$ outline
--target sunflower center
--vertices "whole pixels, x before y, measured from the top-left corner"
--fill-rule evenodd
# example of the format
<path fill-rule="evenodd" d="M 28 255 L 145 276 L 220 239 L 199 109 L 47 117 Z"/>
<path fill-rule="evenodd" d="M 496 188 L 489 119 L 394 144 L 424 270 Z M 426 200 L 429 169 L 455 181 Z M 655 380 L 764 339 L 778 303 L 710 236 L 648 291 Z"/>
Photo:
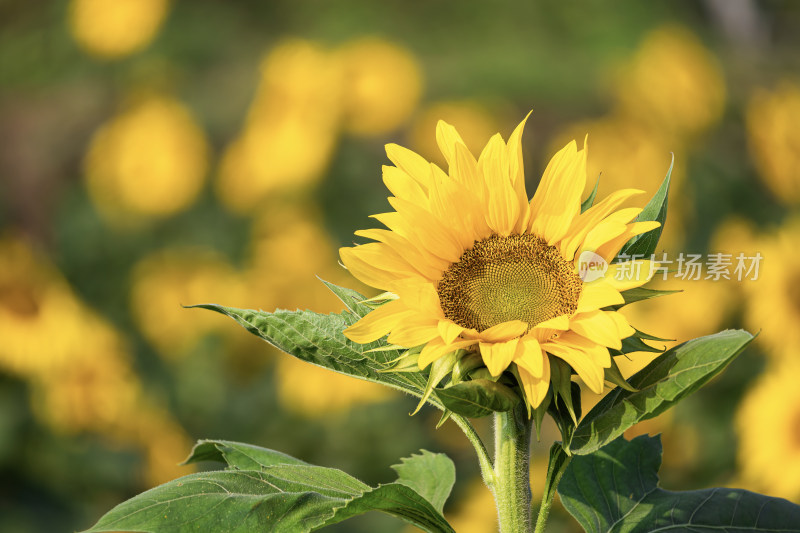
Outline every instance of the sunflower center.
<path fill-rule="evenodd" d="M 497 235 L 478 241 L 444 272 L 437 288 L 444 316 L 463 327 L 475 329 L 479 332 L 506 321 L 520 320 L 532 326 L 564 314 L 571 314 L 576 311 L 582 283 L 571 262 L 566 261 L 555 247 L 547 245 L 543 239 L 530 234 L 503 236 Z"/>

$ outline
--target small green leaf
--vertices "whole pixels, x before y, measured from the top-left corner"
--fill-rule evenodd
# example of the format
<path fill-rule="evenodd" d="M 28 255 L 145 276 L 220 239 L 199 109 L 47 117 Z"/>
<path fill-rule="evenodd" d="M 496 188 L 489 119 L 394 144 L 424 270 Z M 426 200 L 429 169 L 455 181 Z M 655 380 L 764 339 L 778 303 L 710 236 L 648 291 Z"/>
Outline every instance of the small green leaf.
<path fill-rule="evenodd" d="M 598 176 L 592 191 L 586 199 L 582 202 L 581 207 L 581 213 L 585 212 L 588 208 L 592 207 L 598 191 L 600 176 Z"/>
<path fill-rule="evenodd" d="M 593 453 L 615 439 L 635 423 L 654 417 L 673 406 L 679 401 L 699 388 L 724 369 L 754 338 L 751 334 L 742 330 L 727 330 L 716 334 L 688 341 L 665 352 L 628 380 L 637 391 L 633 392 L 618 388 L 607 394 L 581 421 L 574 433 L 568 447 L 571 453 L 581 455 Z"/>
<path fill-rule="evenodd" d="M 637 392 L 637 389 L 631 386 L 624 378 L 615 360 L 611 357 L 611 364 L 609 368 L 604 369 L 604 379 L 609 382 L 615 385 L 631 392 Z"/>
<path fill-rule="evenodd" d="M 455 482 L 456 473 L 454 464 L 445 454 L 433 453 L 423 449 L 420 454 L 415 454 L 408 458 L 401 459 L 401 463 L 391 467 L 399 474 L 397 482 L 409 487 L 429 501 L 437 511 L 441 512 Z"/>
<path fill-rule="evenodd" d="M 436 394 L 444 406 L 455 413 L 466 417 L 477 418 L 489 415 L 495 412 L 503 412 L 512 410 L 520 400 L 519 396 L 508 387 L 502 384 L 483 379 L 462 382 L 452 386 L 436 390 Z"/>
<path fill-rule="evenodd" d="M 588 533 L 647 533 L 655 531 L 672 532 L 709 532 L 716 531 L 739 532 L 800 532 L 800 506 L 783 499 L 770 497 L 739 489 L 718 488 L 678 492 L 668 491 L 658 487 L 658 473 L 661 463 L 661 438 L 643 435 L 629 442 L 622 438 L 615 440 L 601 450 L 590 455 L 573 457 L 558 486 L 558 493 L 564 507 Z"/>
<path fill-rule="evenodd" d="M 674 166 L 674 154 L 668 170 L 668 171 L 659 189 L 635 220 L 636 222 L 653 221 L 657 221 L 661 224 L 659 227 L 645 233 L 634 237 L 627 243 L 623 247 L 619 255 L 623 256 L 648 258 L 654 253 L 663 230 L 666 218 L 671 174 Z"/>

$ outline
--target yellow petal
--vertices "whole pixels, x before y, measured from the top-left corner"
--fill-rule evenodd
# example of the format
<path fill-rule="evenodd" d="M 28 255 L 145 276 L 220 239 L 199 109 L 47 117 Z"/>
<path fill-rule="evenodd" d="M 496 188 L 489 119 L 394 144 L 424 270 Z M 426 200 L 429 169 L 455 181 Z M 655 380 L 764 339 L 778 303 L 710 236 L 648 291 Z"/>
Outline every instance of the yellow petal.
<path fill-rule="evenodd" d="M 420 369 L 426 368 L 429 364 L 443 356 L 454 351 L 474 345 L 475 341 L 470 340 L 451 343 L 445 343 L 439 336 L 428 342 L 421 352 L 420 357 L 418 362 Z"/>
<path fill-rule="evenodd" d="M 579 215 L 575 220 L 573 226 L 570 230 L 570 235 L 561 244 L 561 250 L 562 254 L 567 260 L 571 260 L 590 232 L 595 227 L 616 208 L 629 198 L 644 192 L 636 189 L 622 189 L 614 192 Z"/>
<path fill-rule="evenodd" d="M 617 350 L 621 349 L 621 341 L 615 321 L 603 311 L 598 310 L 585 313 L 580 313 L 574 316 L 570 322 L 570 329 L 576 333 L 594 342 Z"/>
<path fill-rule="evenodd" d="M 507 146 L 509 166 L 509 174 L 512 180 L 519 207 L 519 214 L 516 225 L 514 229 L 514 233 L 522 233 L 528 226 L 530 219 L 530 205 L 526 190 L 522 147 L 521 140 L 525 125 L 532 112 L 529 112 L 512 133 L 509 139 Z"/>
<path fill-rule="evenodd" d="M 418 182 L 401 169 L 393 166 L 383 166 L 382 171 L 383 181 L 388 190 L 395 196 L 419 205 L 424 206 L 428 206 L 428 198 L 425 192 Z"/>
<path fill-rule="evenodd" d="M 626 231 L 621 235 L 611 240 L 597 249 L 596 253 L 605 259 L 606 261 L 611 262 L 616 256 L 624 245 L 633 237 L 640 234 L 645 233 L 659 227 L 660 223 L 656 221 L 649 221 L 647 222 L 635 222 L 628 225 Z"/>
<path fill-rule="evenodd" d="M 535 375 L 523 364 L 518 363 L 518 369 L 523 388 L 528 402 L 534 408 L 538 407 L 546 396 L 548 390 L 550 385 L 550 367 L 548 358 L 544 355 L 542 358 L 543 369 L 540 378 Z"/>
<path fill-rule="evenodd" d="M 392 272 L 388 272 L 375 267 L 365 262 L 353 252 L 354 248 L 348 247 L 340 248 L 339 252 L 342 262 L 352 275 L 364 283 L 373 287 L 387 291 L 393 292 L 397 281 L 397 274 Z"/>
<path fill-rule="evenodd" d="M 385 146 L 385 148 L 388 158 L 399 168 L 420 184 L 423 190 L 427 191 L 429 184 L 430 174 L 429 163 L 424 158 L 412 151 L 396 144 L 390 143 Z"/>
<path fill-rule="evenodd" d="M 479 345 L 483 361 L 492 376 L 499 376 L 510 364 L 514 358 L 519 340 L 517 337 L 508 341 L 502 342 L 487 343 L 481 342 Z"/>
<path fill-rule="evenodd" d="M 635 334 L 636 330 L 630 325 L 626 317 L 622 314 L 618 312 L 606 312 L 606 315 L 610 317 L 614 322 L 617 328 L 618 334 L 621 340 L 631 336 Z"/>
<path fill-rule="evenodd" d="M 638 287 L 648 282 L 654 274 L 656 269 L 656 263 L 649 260 L 636 260 L 634 261 L 625 261 L 610 265 L 603 278 L 604 281 L 619 291 L 623 291 Z"/>
<path fill-rule="evenodd" d="M 493 326 L 479 333 L 480 340 L 486 342 L 503 342 L 519 336 L 523 335 L 528 328 L 528 323 L 518 320 L 511 320 Z"/>
<path fill-rule="evenodd" d="M 551 245 L 562 239 L 571 227 L 573 220 L 580 212 L 580 197 L 584 189 L 586 176 L 586 149 L 577 152 L 577 144 L 573 140 L 555 155 L 548 165 L 531 202 L 531 212 L 530 231 L 542 237 Z"/>
<path fill-rule="evenodd" d="M 536 378 L 541 377 L 544 370 L 544 365 L 543 361 L 546 357 L 542 350 L 540 343 L 534 337 L 527 336 L 520 339 L 514 359 L 514 362 L 523 367 Z"/>
<path fill-rule="evenodd" d="M 409 264 L 424 277 L 431 281 L 437 281 L 440 279 L 442 272 L 448 268 L 449 263 L 442 259 L 422 251 L 405 238 L 394 232 L 382 229 L 375 228 L 366 230 L 359 230 L 355 232 L 355 235 L 384 243 L 388 246 L 396 253 L 406 258 Z"/>
<path fill-rule="evenodd" d="M 500 135 L 496 134 L 489 141 L 480 156 L 478 163 L 479 169 L 485 181 L 489 193 L 486 214 L 488 224 L 493 233 L 503 236 L 509 235 L 515 227 L 519 216 L 519 202 L 509 174 L 509 165 L 507 148 Z"/>
<path fill-rule="evenodd" d="M 438 331 L 443 340 L 447 343 L 453 343 L 465 329 L 448 319 L 443 319 L 438 322 Z"/>
<path fill-rule="evenodd" d="M 415 230 L 418 237 L 427 236 L 426 249 L 429 245 L 433 248 L 431 252 L 440 257 L 451 262 L 456 262 L 464 251 L 459 245 L 458 240 L 452 234 L 449 226 L 436 217 L 432 213 L 421 207 L 398 198 L 389 198 L 390 205 L 395 208 L 396 212 L 401 215 L 408 225 Z"/>
<path fill-rule="evenodd" d="M 452 165 L 456 157 L 455 146 L 458 144 L 466 145 L 465 144 L 455 128 L 451 125 L 442 120 L 437 123 L 436 134 L 436 140 L 440 150 L 444 156 L 449 165 Z"/>
<path fill-rule="evenodd" d="M 354 324 L 344 330 L 344 335 L 351 340 L 360 344 L 365 344 L 379 339 L 387 334 L 405 319 L 414 315 L 398 300 L 394 300 L 372 311 L 358 321 Z"/>
<path fill-rule="evenodd" d="M 546 344 L 545 349 L 549 352 L 565 361 L 577 372 L 579 376 L 590 389 L 597 394 L 601 394 L 603 390 L 604 373 L 602 368 L 592 360 L 590 356 L 580 349 L 562 344 L 557 343 Z"/>
<path fill-rule="evenodd" d="M 588 312 L 612 305 L 624 304 L 624 299 L 620 293 L 614 287 L 602 280 L 598 280 L 583 285 L 581 291 L 576 312 L 581 313 Z"/>
<path fill-rule="evenodd" d="M 548 329 L 562 330 L 563 331 L 569 329 L 569 315 L 561 315 L 537 324 L 533 329 L 541 328 L 543 329 L 547 328 Z"/>
<path fill-rule="evenodd" d="M 428 342 L 439 336 L 438 330 L 435 325 L 435 319 L 430 321 L 430 325 L 420 325 L 416 326 L 410 325 L 407 321 L 401 324 L 390 333 L 388 339 L 389 343 L 408 348 L 419 346 Z"/>

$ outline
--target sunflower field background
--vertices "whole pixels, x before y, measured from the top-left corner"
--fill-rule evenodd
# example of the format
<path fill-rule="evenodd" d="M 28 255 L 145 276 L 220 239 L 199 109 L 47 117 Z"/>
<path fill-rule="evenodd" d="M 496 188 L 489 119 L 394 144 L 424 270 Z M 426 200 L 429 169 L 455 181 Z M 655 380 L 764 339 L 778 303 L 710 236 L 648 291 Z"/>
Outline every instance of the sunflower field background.
<path fill-rule="evenodd" d="M 380 175 L 385 143 L 396 142 L 441 163 L 433 135 L 439 118 L 454 124 L 474 152 L 497 130 L 505 136 L 533 108 L 524 139 L 530 191 L 550 156 L 569 140 L 589 134 L 589 183 L 600 174 L 600 193 L 633 186 L 654 194 L 675 154 L 669 214 L 658 258 L 674 263 L 653 286 L 684 291 L 634 306 L 628 317 L 637 328 L 678 342 L 733 326 L 761 333 L 754 344 L 721 377 L 665 415 L 638 425 L 625 435 L 663 433 L 665 488 L 741 487 L 800 502 L 800 172 L 800 4 L 786 1 L 717 0 L 657 2 L 531 2 L 452 2 L 132 0 L 0 1 L 0 532 L 83 530 L 115 504 L 159 483 L 192 472 L 179 464 L 197 438 L 224 438 L 278 449 L 315 464 L 342 468 L 372 485 L 392 478 L 388 465 L 421 448 L 445 452 L 457 462 L 458 479 L 446 513 L 458 533 L 491 531 L 496 520 L 492 495 L 483 487 L 468 443 L 450 423 L 434 430 L 439 414 L 425 409 L 412 418 L 414 399 L 284 357 L 221 316 L 180 306 L 214 301 L 238 307 L 340 310 L 339 302 L 316 277 L 365 291 L 339 266 L 337 251 L 370 214 L 388 208 Z M 330 531 L 411 531 L 398 521 L 372 513 Z M 532 471 L 534 492 L 542 486 L 548 446 L 559 434 L 550 423 L 535 448 Z M 735 257 L 757 258 L 758 271 L 737 279 Z M 554 530 L 577 531 L 577 526 L 557 508 L 552 519 Z M 683 259 L 699 255 L 700 272 L 686 274 Z M 639 354 L 624 371 L 640 369 L 652 355 Z M 718 267 L 725 256 L 730 260 L 727 280 Z M 584 410 L 599 398 L 585 395 Z"/>

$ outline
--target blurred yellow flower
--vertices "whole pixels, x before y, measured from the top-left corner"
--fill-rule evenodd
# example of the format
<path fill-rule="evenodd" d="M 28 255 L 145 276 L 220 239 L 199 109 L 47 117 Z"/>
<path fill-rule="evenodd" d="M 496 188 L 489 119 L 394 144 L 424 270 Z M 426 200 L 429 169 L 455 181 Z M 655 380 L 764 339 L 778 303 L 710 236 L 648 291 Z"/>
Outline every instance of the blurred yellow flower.
<path fill-rule="evenodd" d="M 74 38 L 85 51 L 94 56 L 107 59 L 119 58 L 141 50 L 151 43 L 165 19 L 169 4 L 168 0 L 72 0 L 69 9 L 69 28 Z"/>
<path fill-rule="evenodd" d="M 770 362 L 766 373 L 762 375 L 740 404 L 736 417 L 736 427 L 739 440 L 738 454 L 739 472 L 739 482 L 748 489 L 796 501 L 800 498 L 800 389 L 795 382 L 800 371 L 800 353 L 795 346 L 795 350 L 791 357 L 778 362 Z"/>
<path fill-rule="evenodd" d="M 495 118 L 486 108 L 476 101 L 464 100 L 462 101 L 450 101 L 434 103 L 421 112 L 414 121 L 410 133 L 410 143 L 412 148 L 425 158 L 438 164 L 446 163 L 435 139 L 436 124 L 441 120 L 453 125 L 459 132 L 467 148 L 473 153 L 479 153 L 489 139 L 500 127 Z"/>
<path fill-rule="evenodd" d="M 262 76 L 243 131 L 227 148 L 221 161 L 217 184 L 217 193 L 227 207 L 237 212 L 250 213 L 270 194 L 281 191 L 302 189 L 314 184 L 323 175 L 331 156 L 338 134 L 338 127 L 341 114 L 341 70 L 331 54 L 312 42 L 299 40 L 290 40 L 279 45 L 269 53 L 262 63 Z"/>
<path fill-rule="evenodd" d="M 81 349 L 85 341 L 84 310 L 64 279 L 22 240 L 7 237 L 0 239 L 0 340 L 0 369 L 22 376 L 38 375 L 53 372 L 68 362 L 70 357 Z"/>
<path fill-rule="evenodd" d="M 757 342 L 760 347 L 766 348 L 768 355 L 780 358 L 796 358 L 800 348 L 800 268 L 800 217 L 796 216 L 787 221 L 778 230 L 771 234 L 757 236 L 752 245 L 754 249 L 749 255 L 761 254 L 762 259 L 757 280 L 742 282 L 740 286 L 745 297 L 744 316 L 746 327 L 752 331 L 760 331 Z"/>
<path fill-rule="evenodd" d="M 265 208 L 262 215 L 254 221 L 247 270 L 248 285 L 259 298 L 257 305 L 263 308 L 295 308 L 300 306 L 321 311 L 338 311 L 343 308 L 342 304 L 317 278 L 358 289 L 339 265 L 333 241 L 323 226 L 318 212 L 311 205 L 276 201 Z"/>
<path fill-rule="evenodd" d="M 299 360 L 282 353 L 277 359 L 276 378 L 278 397 L 283 407 L 298 414 L 311 418 L 323 417 L 329 414 L 343 412 L 355 406 L 383 401 L 394 397 L 393 391 L 387 387 L 334 372 Z"/>
<path fill-rule="evenodd" d="M 760 90 L 755 93 L 748 104 L 746 114 L 749 147 L 760 176 L 778 201 L 787 205 L 800 205 L 800 131 L 797 126 L 800 121 L 800 86 L 786 82 L 773 91 Z"/>
<path fill-rule="evenodd" d="M 241 302 L 246 296 L 247 290 L 239 272 L 214 250 L 202 248 L 168 249 L 143 257 L 132 270 L 131 297 L 132 315 L 143 334 L 165 358 L 174 359 L 187 355 L 200 339 L 211 333 L 235 332 L 235 326 L 210 313 L 203 313 L 184 309 L 181 305 L 187 305 L 212 302 Z"/>
<path fill-rule="evenodd" d="M 725 104 L 726 92 L 722 70 L 716 57 L 704 47 L 695 35 L 686 28 L 670 25 L 655 30 L 647 36 L 634 57 L 621 71 L 617 84 L 617 95 L 622 111 L 652 125 L 657 129 L 681 136 L 690 135 L 704 130 L 721 118 Z"/>
<path fill-rule="evenodd" d="M 422 76 L 420 68 L 414 56 L 407 49 L 375 37 L 356 40 L 346 44 L 339 49 L 336 54 L 343 70 L 343 88 L 344 124 L 347 130 L 357 135 L 376 135 L 392 131 L 404 123 L 416 109 L 422 90 Z"/>
<path fill-rule="evenodd" d="M 144 395 L 141 382 L 133 369 L 125 339 L 108 322 L 79 300 L 62 276 L 43 255 L 36 254 L 25 241 L 6 237 L 0 241 L 0 371 L 11 372 L 31 384 L 33 414 L 55 432 L 71 435 L 88 432 L 102 435 L 119 445 L 132 445 L 144 452 L 146 462 L 144 474 L 149 483 L 159 483 L 180 475 L 174 466 L 176 458 L 188 453 L 191 443 L 182 428 L 166 414 L 153 415 L 158 406 Z M 153 422 L 156 418 L 160 426 L 154 431 Z"/>
<path fill-rule="evenodd" d="M 120 222 L 172 215 L 190 206 L 201 191 L 207 170 L 208 148 L 204 134 L 186 107 L 170 97 L 151 96 L 140 101 L 105 124 L 94 134 L 85 162 L 86 179 L 90 195 L 97 209 L 112 222 Z"/>

